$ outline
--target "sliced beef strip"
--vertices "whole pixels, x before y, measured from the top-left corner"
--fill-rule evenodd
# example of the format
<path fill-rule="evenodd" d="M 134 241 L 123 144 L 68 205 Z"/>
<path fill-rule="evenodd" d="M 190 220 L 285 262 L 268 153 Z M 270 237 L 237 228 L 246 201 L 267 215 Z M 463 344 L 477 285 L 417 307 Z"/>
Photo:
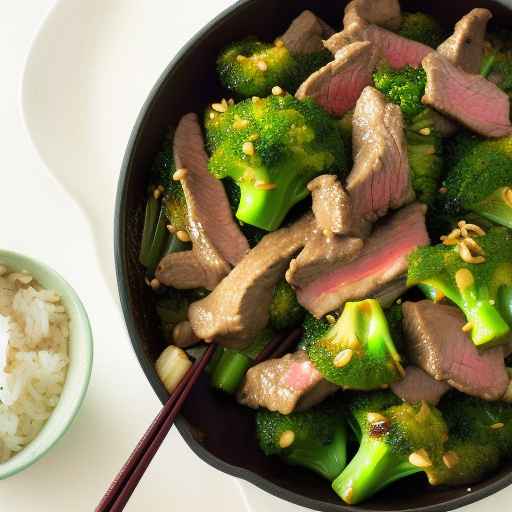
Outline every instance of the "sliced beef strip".
<path fill-rule="evenodd" d="M 418 42 L 410 40 L 390 31 L 375 25 L 367 25 L 363 23 L 353 23 L 341 32 L 335 34 L 324 42 L 325 47 L 331 51 L 336 58 L 337 54 L 347 45 L 359 41 L 369 41 L 378 49 L 382 58 L 394 69 L 400 69 L 407 65 L 415 67 L 419 67 L 424 57 L 432 52 L 432 48 Z"/>
<path fill-rule="evenodd" d="M 308 189 L 311 193 L 312 197 L 312 208 L 318 228 L 327 235 L 332 234 L 342 235 L 349 233 L 351 226 L 351 203 L 350 198 L 339 180 L 335 175 L 328 174 L 319 176 L 307 184 Z"/>
<path fill-rule="evenodd" d="M 428 245 L 429 239 L 425 224 L 426 205 L 415 203 L 405 207 L 377 224 L 358 257 L 354 260 L 333 270 L 328 270 L 317 278 L 297 289 L 298 301 L 315 316 L 320 317 L 342 306 L 347 300 L 358 300 L 383 294 L 385 297 L 389 286 L 396 290 L 407 271 L 407 257 L 418 246 Z"/>
<path fill-rule="evenodd" d="M 191 289 L 205 287 L 208 282 L 207 271 L 198 259 L 193 251 L 181 251 L 168 254 L 162 258 L 155 272 L 155 277 L 164 285 L 173 287 L 177 289 Z"/>
<path fill-rule="evenodd" d="M 299 55 L 308 54 L 321 51 L 323 48 L 323 39 L 328 39 L 335 31 L 326 23 L 309 10 L 305 10 L 293 21 L 287 31 L 280 38 L 290 52 L 295 55 Z"/>
<path fill-rule="evenodd" d="M 290 266 L 286 274 L 286 279 L 292 286 L 300 288 L 305 286 L 327 272 L 356 259 L 360 254 L 364 244 L 362 239 L 343 236 L 332 235 L 327 237 L 322 232 L 317 232 L 313 237 L 309 239 L 305 247 L 296 258 L 290 262 Z"/>
<path fill-rule="evenodd" d="M 206 271 L 206 287 L 212 290 L 230 270 L 230 266 L 239 262 L 249 249 L 248 243 L 234 219 L 223 185 L 208 172 L 208 157 L 204 148 L 203 138 L 197 115 L 191 112 L 181 118 L 176 129 L 173 145 L 175 161 L 177 169 L 186 169 L 187 171 L 181 181 L 187 203 L 189 231 L 195 257 Z"/>
<path fill-rule="evenodd" d="M 396 30 L 400 27 L 401 21 L 401 12 L 400 5 L 398 0 L 352 0 L 346 7 L 343 22 L 345 28 L 354 23 L 361 23 L 361 20 L 370 24 L 374 24 L 392 30 Z"/>
<path fill-rule="evenodd" d="M 469 73 L 479 74 L 480 67 L 484 52 L 484 45 L 488 21 L 492 18 L 492 14 L 488 9 L 476 8 L 471 11 L 457 22 L 453 34 L 437 48 L 438 53 L 448 59 L 451 63 Z"/>
<path fill-rule="evenodd" d="M 491 137 L 502 137 L 512 133 L 512 127 L 509 117 L 510 108 L 508 95 L 491 82 L 480 75 L 471 74 L 467 73 L 453 65 L 448 59 L 435 52 L 431 52 L 422 62 L 427 75 L 427 83 L 425 93 L 422 102 L 455 119 L 472 130 L 484 136 Z"/>
<path fill-rule="evenodd" d="M 324 380 L 322 376 L 312 364 L 304 350 L 299 350 L 292 354 L 288 354 L 279 359 L 273 359 L 265 361 L 249 369 L 238 395 L 238 401 L 242 404 L 255 409 L 261 407 L 287 415 L 294 411 L 305 410 L 319 403 L 340 388 Z"/>
<path fill-rule="evenodd" d="M 434 379 L 422 369 L 415 366 L 409 366 L 405 368 L 405 377 L 400 381 L 390 385 L 391 390 L 400 398 L 404 401 L 413 404 L 422 401 L 426 401 L 436 406 L 442 397 L 450 388 L 449 384 Z"/>
<path fill-rule="evenodd" d="M 335 59 L 312 74 L 307 79 L 299 88 L 296 93 L 296 97 L 301 100 L 310 96 L 316 103 L 333 115 L 340 117 L 353 108 L 363 89 L 372 83 L 372 75 L 379 59 L 379 53 L 372 43 L 365 41 L 353 43 L 343 47 L 336 55 Z"/>
<path fill-rule="evenodd" d="M 384 96 L 372 87 L 366 87 L 357 102 L 353 117 L 353 131 L 352 135 L 354 164 L 353 168 L 347 179 L 346 187 L 353 205 L 352 216 L 362 222 L 361 233 L 367 232 L 364 223 L 371 223 L 386 214 L 389 209 L 396 209 L 414 200 L 414 193 L 412 189 L 402 113 L 398 106 L 387 102 Z M 358 229 L 354 226 L 355 232 L 358 233 Z"/>
<path fill-rule="evenodd" d="M 291 259 L 303 248 L 315 227 L 315 222 L 312 214 L 307 214 L 289 227 L 282 228 L 265 236 L 234 268 L 207 297 L 190 305 L 188 315 L 193 329 L 198 337 L 207 341 L 214 340 L 221 345 L 231 347 L 245 347 L 259 331 L 266 326 L 269 316 L 268 310 L 272 299 L 272 292 L 278 281 L 282 279 Z"/>
<path fill-rule="evenodd" d="M 436 380 L 444 381 L 464 393 L 487 400 L 498 400 L 505 394 L 509 381 L 504 361 L 504 351 L 502 346 L 480 351 L 474 345 L 469 335 L 461 330 L 467 320 L 458 308 L 450 305 L 436 304 L 426 299 L 416 303 L 406 302 L 403 306 L 403 326 L 407 341 L 406 350 L 410 361 L 424 370 Z"/>

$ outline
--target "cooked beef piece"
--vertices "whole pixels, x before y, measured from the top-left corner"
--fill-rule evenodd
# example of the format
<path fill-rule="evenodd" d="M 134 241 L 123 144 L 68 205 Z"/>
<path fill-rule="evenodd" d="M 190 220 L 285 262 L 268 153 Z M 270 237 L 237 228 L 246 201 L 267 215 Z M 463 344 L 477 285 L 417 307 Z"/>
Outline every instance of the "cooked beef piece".
<path fill-rule="evenodd" d="M 481 61 L 483 57 L 486 31 L 488 21 L 492 18 L 492 14 L 488 9 L 476 8 L 471 11 L 456 23 L 453 34 L 437 48 L 437 51 L 446 58 L 453 64 L 467 72 L 478 74 L 480 70 Z"/>
<path fill-rule="evenodd" d="M 336 57 L 343 47 L 357 41 L 368 41 L 373 43 L 374 47 L 378 49 L 380 54 L 388 63 L 393 69 L 399 69 L 407 65 L 415 67 L 419 67 L 424 57 L 432 52 L 432 48 L 418 42 L 405 38 L 383 28 L 373 25 L 366 25 L 359 23 L 354 23 L 340 32 L 335 34 L 323 43 Z"/>
<path fill-rule="evenodd" d="M 391 30 L 396 30 L 400 27 L 401 21 L 401 12 L 398 0 L 352 0 L 346 7 L 343 22 L 345 28 L 354 23 L 359 23 L 363 20 L 368 23 L 378 25 Z"/>
<path fill-rule="evenodd" d="M 349 197 L 338 178 L 334 175 L 327 174 L 319 176 L 307 184 L 312 196 L 312 208 L 318 228 L 327 235 L 334 233 L 338 235 L 345 234 L 350 231 L 351 223 L 351 202 Z"/>
<path fill-rule="evenodd" d="M 193 251 L 183 251 L 166 254 L 161 260 L 155 272 L 155 276 L 162 284 L 179 289 L 191 289 L 204 287 L 208 284 L 207 271 L 198 259 Z"/>
<path fill-rule="evenodd" d="M 420 367 L 435 379 L 446 382 L 460 391 L 487 400 L 499 400 L 506 391 L 509 381 L 504 361 L 504 352 L 501 346 L 480 351 L 475 347 L 468 333 L 464 332 L 462 328 L 466 322 L 464 315 L 458 308 L 450 305 L 436 304 L 426 299 L 416 303 L 406 302 L 403 306 L 403 326 L 407 341 L 406 350 L 410 361 Z"/>
<path fill-rule="evenodd" d="M 409 366 L 405 368 L 405 377 L 400 381 L 390 385 L 391 390 L 400 398 L 406 402 L 413 404 L 421 401 L 425 401 L 435 405 L 439 402 L 441 398 L 451 387 L 445 382 L 435 380 L 431 376 L 421 369 L 415 366 Z"/>
<path fill-rule="evenodd" d="M 292 354 L 288 354 L 279 359 L 273 359 L 265 361 L 249 369 L 238 395 L 238 401 L 242 404 L 253 408 L 264 407 L 272 411 L 277 411 L 282 414 L 289 414 L 294 411 L 304 410 L 317 404 L 340 388 L 335 385 L 324 380 L 321 374 L 312 364 L 304 350 L 299 350 Z"/>
<path fill-rule="evenodd" d="M 248 243 L 234 219 L 223 185 L 208 172 L 208 157 L 204 148 L 203 138 L 197 115 L 192 112 L 181 118 L 176 129 L 173 145 L 175 161 L 177 169 L 186 169 L 187 171 L 181 181 L 187 203 L 189 232 L 193 247 L 194 255 L 206 272 L 206 287 L 212 290 L 230 270 L 230 266 L 239 262 L 249 249 Z"/>
<path fill-rule="evenodd" d="M 422 102 L 454 118 L 464 125 L 482 135 L 490 137 L 501 137 L 512 133 L 512 128 L 509 117 L 509 100 L 508 95 L 491 82 L 480 75 L 466 73 L 449 62 L 446 58 L 435 52 L 431 52 L 423 61 L 423 66 L 427 74 L 427 85 Z"/>
<path fill-rule="evenodd" d="M 354 229 L 356 233 L 367 233 L 364 224 L 376 221 L 390 209 L 396 209 L 414 200 L 414 193 L 412 189 L 402 114 L 399 106 L 387 102 L 384 96 L 372 87 L 366 87 L 357 102 L 353 117 L 353 148 L 354 166 L 347 180 L 346 187 L 352 202 L 353 208 Z M 361 231 L 357 229 L 356 220 L 363 224 Z"/>
<path fill-rule="evenodd" d="M 281 280 L 292 258 L 305 244 L 315 227 L 315 222 L 312 214 L 308 214 L 289 227 L 282 228 L 265 236 L 234 268 L 207 297 L 190 305 L 188 315 L 193 329 L 198 337 L 207 341 L 214 340 L 221 345 L 231 347 L 245 347 L 259 331 L 265 327 L 268 321 L 273 289 L 279 280 Z"/>
<path fill-rule="evenodd" d="M 307 54 L 317 52 L 323 50 L 323 45 L 322 41 L 332 35 L 334 31 L 329 25 L 319 18 L 309 10 L 305 10 L 292 22 L 290 26 L 281 38 L 290 53 L 297 55 Z"/>
<path fill-rule="evenodd" d="M 370 42 L 364 41 L 350 44 L 342 48 L 336 55 L 336 59 L 326 65 L 309 76 L 296 92 L 296 97 L 302 101 L 305 97 L 310 97 L 332 115 L 341 117 L 348 111 L 353 109 L 364 87 L 372 83 L 372 76 L 379 58 L 379 52 Z"/>
<path fill-rule="evenodd" d="M 381 295 L 386 285 L 391 284 L 396 288 L 396 280 L 404 277 L 407 270 L 407 257 L 415 248 L 430 243 L 425 224 L 426 205 L 415 203 L 405 207 L 377 224 L 371 236 L 366 242 L 359 256 L 352 262 L 325 273 L 297 290 L 299 302 L 318 318 L 342 306 L 347 300 L 358 300 Z"/>
<path fill-rule="evenodd" d="M 301 288 L 307 285 L 325 273 L 354 260 L 360 254 L 363 247 L 363 242 L 361 239 L 335 235 L 325 236 L 322 232 L 317 232 L 314 236 L 309 239 L 305 247 L 296 258 L 290 262 L 290 266 L 286 274 L 286 280 L 295 287 Z"/>

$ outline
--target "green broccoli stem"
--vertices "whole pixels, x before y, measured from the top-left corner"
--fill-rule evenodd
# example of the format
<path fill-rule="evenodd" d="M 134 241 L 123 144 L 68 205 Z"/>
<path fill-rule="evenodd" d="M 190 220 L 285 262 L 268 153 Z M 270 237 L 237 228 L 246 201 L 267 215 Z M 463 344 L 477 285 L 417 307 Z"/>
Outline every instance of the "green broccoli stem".
<path fill-rule="evenodd" d="M 310 439 L 303 442 L 298 440 L 293 443 L 290 453 L 285 455 L 284 458 L 289 464 L 302 466 L 308 468 L 330 481 L 336 478 L 339 474 L 340 468 L 345 467 L 347 458 L 347 453 L 346 448 L 347 442 L 347 435 L 345 426 L 341 423 L 334 433 L 332 441 L 328 444 L 323 444 L 319 442 L 314 443 Z"/>
<path fill-rule="evenodd" d="M 159 205 L 158 200 L 151 196 L 148 200 L 146 204 L 142 238 L 139 256 L 139 260 L 142 265 L 147 268 L 149 265 L 149 256 L 154 235 L 158 217 Z"/>
<path fill-rule="evenodd" d="M 205 374 L 210 375 L 214 372 L 223 354 L 226 349 L 220 345 L 215 349 L 214 353 L 211 358 L 204 370 Z"/>
<path fill-rule="evenodd" d="M 500 312 L 502 316 L 508 324 L 508 325 L 512 327 L 512 286 L 508 285 L 503 285 L 498 289 L 497 300 L 497 305 Z"/>
<path fill-rule="evenodd" d="M 488 76 L 491 72 L 493 68 L 496 57 L 496 53 L 490 53 L 483 58 L 481 66 L 480 73 L 482 76 L 487 78 Z"/>
<path fill-rule="evenodd" d="M 335 492 L 348 504 L 357 504 L 369 498 L 392 482 L 402 478 L 422 471 L 422 469 L 402 460 L 399 456 L 393 454 L 392 448 L 386 444 L 383 440 L 364 435 L 357 453 L 341 474 L 333 481 L 332 486 Z"/>
<path fill-rule="evenodd" d="M 501 187 L 471 208 L 471 210 L 488 219 L 499 224 L 512 229 L 512 188 L 508 187 Z"/>
<path fill-rule="evenodd" d="M 214 388 L 218 389 L 230 394 L 235 392 L 240 385 L 248 369 L 252 365 L 252 360 L 244 354 L 238 351 L 231 349 L 225 349 L 220 358 L 215 366 L 211 375 L 211 383 Z"/>

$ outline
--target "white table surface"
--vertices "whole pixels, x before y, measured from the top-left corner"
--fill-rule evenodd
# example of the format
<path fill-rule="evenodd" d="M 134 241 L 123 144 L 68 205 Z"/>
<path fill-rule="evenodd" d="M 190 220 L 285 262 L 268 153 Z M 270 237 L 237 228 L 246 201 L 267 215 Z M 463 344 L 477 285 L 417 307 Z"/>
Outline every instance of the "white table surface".
<path fill-rule="evenodd" d="M 89 392 L 80 415 L 67 435 L 46 457 L 21 474 L 0 483 L 0 512 L 92 511 L 104 490 L 160 407 L 130 347 L 115 288 L 112 248 L 113 201 L 120 163 L 133 122 L 148 92 L 167 62 L 194 33 L 232 1 L 226 0 L 190 0 L 183 2 L 168 0 L 20 0 L 13 2 L 2 0 L 0 22 L 0 60 L 2 64 L 0 103 L 0 247 L 29 254 L 53 266 L 76 288 L 89 314 L 95 339 L 95 363 Z M 295 512 L 304 510 L 267 495 L 252 486 L 217 472 L 198 459 L 173 429 L 134 494 L 126 510 L 135 511 L 221 510 L 225 512 L 266 511 Z M 468 512 L 510 511 L 511 488 L 464 510 Z M 40 27 L 44 26 L 29 54 L 32 43 Z"/>

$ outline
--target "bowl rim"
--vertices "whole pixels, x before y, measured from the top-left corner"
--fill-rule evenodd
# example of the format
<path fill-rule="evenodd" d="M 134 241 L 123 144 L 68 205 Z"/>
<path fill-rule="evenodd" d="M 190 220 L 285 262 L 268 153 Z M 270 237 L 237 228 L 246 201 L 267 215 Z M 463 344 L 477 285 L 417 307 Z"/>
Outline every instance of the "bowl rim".
<path fill-rule="evenodd" d="M 115 204 L 114 233 L 114 253 L 118 291 L 124 317 L 132 348 L 152 388 L 163 405 L 169 397 L 156 375 L 155 370 L 144 353 L 134 318 L 130 310 L 128 281 L 124 270 L 127 266 L 126 253 L 126 237 L 122 236 L 125 232 L 125 218 L 121 215 L 124 210 L 127 196 L 127 178 L 132 156 L 135 152 L 147 114 L 160 92 L 162 86 L 174 68 L 178 66 L 185 55 L 204 39 L 221 22 L 236 14 L 238 10 L 258 0 L 238 0 L 232 5 L 223 10 L 184 44 L 161 73 L 148 95 L 141 108 L 132 129 L 124 155 L 118 180 Z M 194 437 L 185 418 L 180 414 L 175 422 L 179 432 L 191 450 L 201 459 L 214 468 L 234 477 L 240 478 L 276 497 L 300 506 L 325 512 L 343 512 L 358 511 L 357 507 L 326 502 L 295 493 L 280 486 L 250 470 L 226 462 L 209 452 Z M 465 495 L 459 496 L 438 504 L 402 509 L 401 512 L 446 512 L 474 503 L 495 493 L 512 484 L 512 471 L 499 479 Z M 365 508 L 363 512 L 382 512 L 382 509 Z"/>
<path fill-rule="evenodd" d="M 92 331 L 90 321 L 84 305 L 73 287 L 56 271 L 45 263 L 34 258 L 18 252 L 0 249 L 0 263 L 3 258 L 15 260 L 15 264 L 5 263 L 18 271 L 27 269 L 36 281 L 45 281 L 44 275 L 50 276 L 59 285 L 54 288 L 60 294 L 64 289 L 74 309 L 74 318 L 78 319 L 78 325 L 81 341 L 85 342 L 84 351 L 84 358 L 77 367 L 76 372 L 80 378 L 73 398 L 67 408 L 59 410 L 60 401 L 69 382 L 68 373 L 57 405 L 33 441 L 4 463 L 0 463 L 0 480 L 4 480 L 21 472 L 34 464 L 48 453 L 64 436 L 69 430 L 78 414 L 87 393 L 92 373 L 94 348 Z M 44 433 L 48 423 L 55 413 L 60 416 L 61 422 L 48 436 L 47 441 L 38 449 L 30 454 L 30 446 L 40 435 Z M 10 464 L 12 468 L 2 471 L 2 466 Z M 16 464 L 16 456 L 20 456 L 21 462 Z M 23 456 L 26 452 L 30 455 Z M 68 344 L 72 343 L 68 339 Z"/>

